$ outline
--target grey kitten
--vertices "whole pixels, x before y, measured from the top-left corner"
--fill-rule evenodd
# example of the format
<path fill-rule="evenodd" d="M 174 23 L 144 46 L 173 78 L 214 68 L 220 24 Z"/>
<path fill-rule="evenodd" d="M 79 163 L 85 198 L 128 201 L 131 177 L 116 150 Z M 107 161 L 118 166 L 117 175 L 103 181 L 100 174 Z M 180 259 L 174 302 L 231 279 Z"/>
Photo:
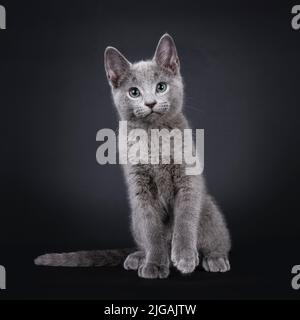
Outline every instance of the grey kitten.
<path fill-rule="evenodd" d="M 34 262 L 39 265 L 82 266 L 90 266 L 115 265 L 119 263 L 128 255 L 124 263 L 124 268 L 128 270 L 137 270 L 140 277 L 145 278 L 164 278 L 168 277 L 171 264 L 184 274 L 192 273 L 198 265 L 200 258 L 202 266 L 206 271 L 215 272 L 225 272 L 230 270 L 228 255 L 231 246 L 229 233 L 221 212 L 214 200 L 207 192 L 203 175 L 185 175 L 186 164 L 170 164 L 128 164 L 123 166 L 128 189 L 131 209 L 131 229 L 137 248 L 133 253 L 131 249 L 115 250 L 91 251 L 57 254 L 49 254 L 38 257 Z M 174 41 L 170 35 L 166 34 L 160 40 L 153 59 L 131 64 L 116 48 L 108 47 L 105 51 L 105 69 L 112 92 L 113 99 L 121 120 L 128 120 L 128 129 L 142 128 L 150 133 L 150 129 L 178 129 L 182 131 L 190 127 L 182 112 L 183 104 L 183 84 L 180 72 L 180 65 Z"/>

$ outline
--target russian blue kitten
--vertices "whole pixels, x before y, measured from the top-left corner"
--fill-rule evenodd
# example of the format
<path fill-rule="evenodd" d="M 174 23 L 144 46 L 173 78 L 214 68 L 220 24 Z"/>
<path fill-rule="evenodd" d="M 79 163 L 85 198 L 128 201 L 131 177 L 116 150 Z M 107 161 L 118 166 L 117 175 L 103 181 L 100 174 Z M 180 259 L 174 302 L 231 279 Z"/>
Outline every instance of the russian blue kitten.
<path fill-rule="evenodd" d="M 114 265 L 120 263 L 125 254 L 129 254 L 125 260 L 124 267 L 128 270 L 137 270 L 139 276 L 143 278 L 167 278 L 171 264 L 184 274 L 192 273 L 201 261 L 202 266 L 206 271 L 215 272 L 225 272 L 230 270 L 228 255 L 230 248 L 230 236 L 221 212 L 214 200 L 207 192 L 203 175 L 185 175 L 186 164 L 170 164 L 128 164 L 123 166 L 128 189 L 131 209 L 131 227 L 137 250 L 133 252 L 129 249 L 118 250 L 88 251 L 58 254 L 49 254 L 41 256 L 34 261 L 39 265 L 90 266 Z M 105 52 L 105 68 L 108 80 L 111 87 L 113 99 L 121 120 L 128 120 L 128 130 L 139 128 L 146 130 L 150 134 L 150 129 L 178 129 L 182 131 L 189 128 L 188 123 L 182 112 L 184 90 L 180 70 L 180 65 L 174 41 L 170 35 L 166 34 L 160 39 L 153 59 L 131 64 L 116 48 L 108 47 Z"/>

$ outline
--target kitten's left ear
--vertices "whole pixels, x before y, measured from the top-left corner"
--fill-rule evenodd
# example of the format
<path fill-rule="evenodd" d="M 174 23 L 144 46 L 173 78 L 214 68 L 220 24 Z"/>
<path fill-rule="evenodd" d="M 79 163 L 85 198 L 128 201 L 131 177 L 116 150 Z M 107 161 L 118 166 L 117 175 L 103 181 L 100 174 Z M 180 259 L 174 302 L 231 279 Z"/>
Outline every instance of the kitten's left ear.
<path fill-rule="evenodd" d="M 175 44 L 173 38 L 168 34 L 164 34 L 161 38 L 156 49 L 155 56 L 154 54 L 154 59 L 157 63 L 159 65 L 163 68 L 168 70 L 175 74 L 179 73 L 179 69 L 180 65 Z"/>

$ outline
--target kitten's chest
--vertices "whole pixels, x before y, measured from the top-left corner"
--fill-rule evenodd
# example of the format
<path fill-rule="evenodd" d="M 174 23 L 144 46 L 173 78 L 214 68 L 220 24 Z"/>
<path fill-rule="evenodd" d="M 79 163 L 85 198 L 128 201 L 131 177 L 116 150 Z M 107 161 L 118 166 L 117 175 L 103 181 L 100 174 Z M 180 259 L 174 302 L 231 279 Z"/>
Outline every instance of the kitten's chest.
<path fill-rule="evenodd" d="M 174 202 L 175 189 L 173 175 L 174 169 L 174 165 L 153 165 L 152 168 L 153 182 L 155 183 L 157 192 L 156 196 L 158 201 L 159 201 L 167 212 L 169 212 L 172 210 Z"/>
<path fill-rule="evenodd" d="M 161 129 L 155 129 L 151 128 L 146 131 L 134 130 L 130 131 L 128 135 L 127 149 L 128 159 L 131 164 L 136 164 L 138 163 L 155 165 L 157 164 L 162 165 L 167 164 L 182 163 L 182 148 L 176 147 L 174 145 L 181 145 L 182 141 L 182 131 L 174 128 L 172 132 L 165 128 Z M 166 174 L 168 172 L 163 172 Z"/>

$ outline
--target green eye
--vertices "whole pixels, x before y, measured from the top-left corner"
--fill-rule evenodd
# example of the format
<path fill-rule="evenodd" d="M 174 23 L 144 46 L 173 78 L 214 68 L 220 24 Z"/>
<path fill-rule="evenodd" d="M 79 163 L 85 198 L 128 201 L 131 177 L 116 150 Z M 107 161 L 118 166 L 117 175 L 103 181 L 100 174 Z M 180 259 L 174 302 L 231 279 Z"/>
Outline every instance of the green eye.
<path fill-rule="evenodd" d="M 167 89 L 167 84 L 165 82 L 161 82 L 157 84 L 156 91 L 158 93 L 162 93 L 166 91 Z"/>
<path fill-rule="evenodd" d="M 129 95 L 133 98 L 138 98 L 140 96 L 140 92 L 138 88 L 134 87 L 133 87 L 129 89 Z"/>

